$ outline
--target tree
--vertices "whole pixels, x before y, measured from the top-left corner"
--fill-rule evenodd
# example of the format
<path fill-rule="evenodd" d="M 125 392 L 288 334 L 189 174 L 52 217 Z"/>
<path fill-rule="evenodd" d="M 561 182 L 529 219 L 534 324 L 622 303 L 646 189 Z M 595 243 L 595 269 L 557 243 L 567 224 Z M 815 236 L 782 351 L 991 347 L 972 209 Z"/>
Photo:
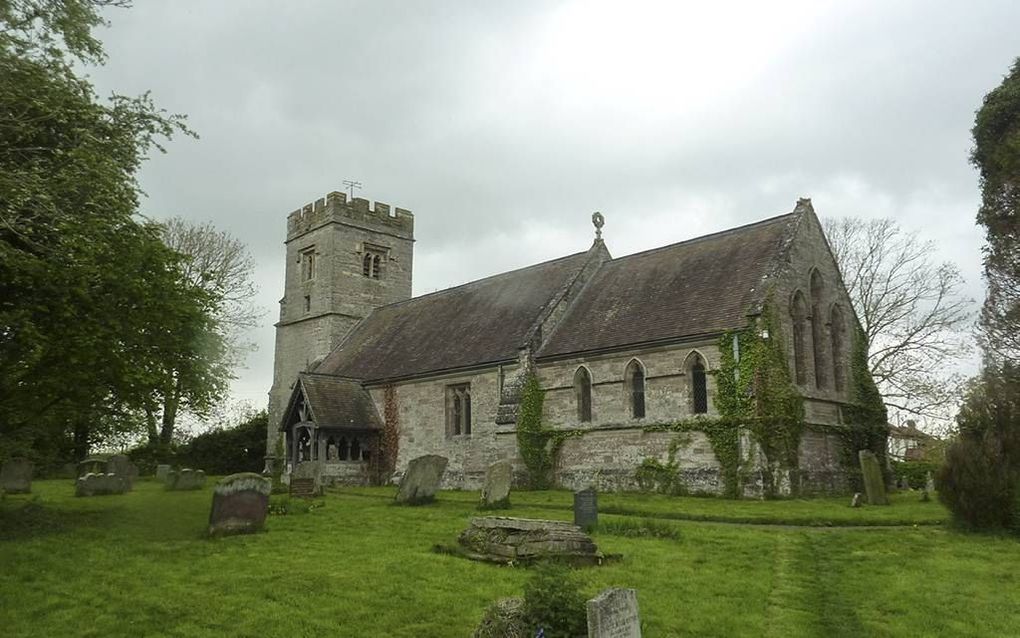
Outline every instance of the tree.
<path fill-rule="evenodd" d="M 253 346 L 243 340 L 246 331 L 256 326 L 261 315 L 252 302 L 257 290 L 253 280 L 254 260 L 242 242 L 209 224 L 193 225 L 180 218 L 173 218 L 162 225 L 162 237 L 167 246 L 182 256 L 182 275 L 188 285 L 204 292 L 208 303 L 205 313 L 208 320 L 201 331 L 183 337 L 202 344 L 195 357 L 169 357 L 164 360 L 159 381 L 154 387 L 152 399 L 145 409 L 147 431 L 150 443 L 168 445 L 173 437 L 179 413 L 183 411 L 203 417 L 221 397 L 232 377 L 231 370 L 243 353 Z M 186 352 L 185 343 L 177 343 L 175 352 Z M 157 433 L 157 413 L 160 425 Z"/>
<path fill-rule="evenodd" d="M 971 300 L 961 296 L 962 277 L 953 263 L 935 263 L 929 256 L 934 250 L 933 242 L 921 240 L 916 232 L 906 232 L 889 219 L 867 220 L 856 218 L 825 219 L 825 230 L 867 341 L 869 367 L 888 408 L 938 419 L 945 418 L 944 406 L 955 405 L 961 382 L 958 376 L 951 373 L 952 365 L 970 350 L 965 330 L 971 318 Z"/>
<path fill-rule="evenodd" d="M 971 163 L 979 169 L 982 200 L 977 219 L 986 230 L 986 244 L 984 248 L 984 264 L 987 292 L 981 315 L 981 336 L 986 355 L 1000 359 L 1020 360 L 1020 57 L 1001 84 L 985 96 L 982 106 L 977 112 L 972 132 L 975 144 L 971 156 Z"/>
<path fill-rule="evenodd" d="M 181 118 L 157 109 L 148 95 L 132 98 L 116 95 L 101 104 L 89 82 L 75 74 L 72 62 L 102 62 L 102 49 L 90 30 L 103 22 L 98 12 L 108 6 L 124 6 L 124 2 L 97 0 L 0 0 L 0 443 L 0 454 L 31 452 L 40 439 L 70 438 L 79 457 L 100 437 L 139 426 L 135 415 L 149 397 L 157 364 L 170 355 L 188 359 L 201 344 L 171 340 L 173 336 L 200 330 L 210 301 L 207 293 L 184 280 L 180 256 L 163 244 L 158 227 L 135 218 L 139 195 L 136 173 L 147 152 L 175 133 L 190 133 Z"/>

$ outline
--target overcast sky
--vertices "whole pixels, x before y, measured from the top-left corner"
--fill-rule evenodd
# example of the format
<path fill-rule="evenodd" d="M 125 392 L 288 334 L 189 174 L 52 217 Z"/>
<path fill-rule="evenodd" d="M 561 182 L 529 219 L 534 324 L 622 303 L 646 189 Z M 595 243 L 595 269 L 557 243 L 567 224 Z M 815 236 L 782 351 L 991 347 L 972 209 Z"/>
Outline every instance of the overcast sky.
<path fill-rule="evenodd" d="M 364 184 L 358 195 L 410 209 L 416 214 L 414 293 L 420 294 L 585 249 L 592 243 L 591 212 L 604 212 L 606 242 L 615 257 L 791 211 L 798 196 L 811 197 L 819 216 L 891 217 L 937 243 L 939 259 L 958 263 L 972 298 L 981 299 L 980 232 L 973 222 L 979 199 L 976 173 L 967 162 L 974 111 L 1020 53 L 1020 2 L 662 2 L 255 2 L 138 0 L 135 8 L 110 12 L 111 28 L 99 31 L 110 59 L 105 67 L 89 71 L 101 93 L 136 94 L 150 89 L 161 107 L 185 114 L 202 139 L 176 139 L 141 170 L 145 215 L 210 221 L 248 243 L 255 257 L 265 320 L 253 337 L 259 346 L 233 386 L 234 397 L 262 406 L 272 381 L 273 329 L 283 285 L 286 214 L 355 178 Z"/>

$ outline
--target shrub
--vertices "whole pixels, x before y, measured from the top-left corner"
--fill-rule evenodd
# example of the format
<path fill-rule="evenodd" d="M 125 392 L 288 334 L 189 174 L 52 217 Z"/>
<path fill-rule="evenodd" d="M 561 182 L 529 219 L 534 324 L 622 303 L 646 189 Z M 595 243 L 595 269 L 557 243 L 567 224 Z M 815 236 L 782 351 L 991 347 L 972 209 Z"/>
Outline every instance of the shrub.
<path fill-rule="evenodd" d="M 939 468 L 939 464 L 925 461 L 893 461 L 891 465 L 893 473 L 897 480 L 905 480 L 909 487 L 913 489 L 923 489 L 926 487 L 928 471 L 934 476 Z"/>
<path fill-rule="evenodd" d="M 528 627 L 535 629 L 542 627 L 545 638 L 574 638 L 587 636 L 586 599 L 580 590 L 576 576 L 572 570 L 562 564 L 545 562 L 535 566 L 531 579 L 526 583 L 524 590 L 524 617 Z"/>
<path fill-rule="evenodd" d="M 1007 529 L 1019 532 L 1020 506 L 1020 367 L 1008 364 L 998 367 L 989 365 L 971 388 L 957 418 L 961 433 L 947 452 L 946 461 L 935 479 L 940 499 L 952 513 L 954 520 L 964 527 L 986 530 Z"/>
<path fill-rule="evenodd" d="M 267 412 L 263 410 L 234 427 L 213 430 L 199 435 L 178 449 L 175 463 L 181 466 L 202 469 L 208 474 L 225 475 L 242 472 L 261 472 L 264 466 L 264 460 L 266 453 L 266 432 L 268 419 Z"/>

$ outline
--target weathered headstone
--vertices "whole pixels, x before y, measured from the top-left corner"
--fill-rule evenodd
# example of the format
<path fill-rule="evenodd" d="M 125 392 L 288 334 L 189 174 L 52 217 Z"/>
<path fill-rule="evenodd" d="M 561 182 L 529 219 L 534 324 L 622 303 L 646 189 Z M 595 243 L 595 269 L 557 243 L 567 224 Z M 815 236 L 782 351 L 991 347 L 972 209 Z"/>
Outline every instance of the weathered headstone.
<path fill-rule="evenodd" d="M 589 638 L 641 638 L 641 632 L 639 612 L 636 592 L 634 589 L 610 588 L 602 592 L 597 596 L 587 602 L 587 622 Z"/>
<path fill-rule="evenodd" d="M 297 464 L 292 474 L 289 489 L 291 496 L 308 498 L 313 497 L 320 496 L 323 490 L 322 479 L 322 464 L 318 461 L 304 461 Z"/>
<path fill-rule="evenodd" d="M 230 475 L 220 480 L 214 488 L 209 521 L 209 533 L 215 535 L 237 534 L 258 531 L 264 524 L 267 515 L 271 484 L 271 480 L 256 473 L 247 472 Z"/>
<path fill-rule="evenodd" d="M 447 458 L 436 455 L 426 455 L 411 460 L 401 480 L 395 500 L 399 504 L 416 505 L 431 502 L 439 488 L 442 477 L 448 462 Z"/>
<path fill-rule="evenodd" d="M 926 480 L 925 491 L 930 494 L 933 494 L 936 490 L 935 483 L 932 472 L 928 471 L 926 474 Z"/>
<path fill-rule="evenodd" d="M 13 494 L 18 493 L 30 493 L 33 473 L 33 464 L 29 460 L 22 458 L 12 458 L 4 462 L 0 471 L 0 491 Z"/>
<path fill-rule="evenodd" d="M 76 486 L 76 496 L 87 496 L 117 494 L 121 494 L 127 491 L 127 481 L 124 477 L 113 474 L 103 473 L 89 473 L 84 476 L 77 479 Z"/>
<path fill-rule="evenodd" d="M 171 466 L 168 464 L 158 464 L 156 470 L 155 476 L 157 481 L 164 482 L 166 481 L 167 476 L 171 470 Z"/>
<path fill-rule="evenodd" d="M 137 474 L 137 470 L 127 456 L 122 454 L 115 454 L 107 459 L 107 473 L 114 474 L 122 477 L 126 480 L 128 491 L 133 488 L 134 479 Z"/>
<path fill-rule="evenodd" d="M 873 505 L 888 505 L 889 503 L 886 492 L 884 478 L 880 464 L 875 454 L 869 450 L 859 450 L 859 460 L 868 504 Z"/>
<path fill-rule="evenodd" d="M 862 497 L 860 493 L 854 493 L 851 503 L 851 508 L 857 508 L 861 507 L 862 503 Z"/>
<path fill-rule="evenodd" d="M 507 508 L 511 505 L 509 497 L 512 479 L 513 464 L 508 460 L 504 459 L 491 464 L 488 467 L 481 495 L 481 506 L 486 509 L 496 509 Z"/>
<path fill-rule="evenodd" d="M 166 489 L 171 490 L 196 490 L 202 488 L 205 482 L 205 475 L 203 470 L 194 470 L 189 468 L 185 468 L 178 471 L 172 471 L 168 473 L 165 484 Z"/>
<path fill-rule="evenodd" d="M 574 524 L 586 531 L 593 529 L 597 524 L 597 517 L 598 513 L 597 502 L 597 493 L 593 486 L 574 493 Z"/>
<path fill-rule="evenodd" d="M 462 554 L 471 559 L 502 563 L 517 562 L 524 563 L 548 559 L 560 560 L 577 565 L 598 565 L 604 558 L 591 538 L 576 526 L 564 521 L 559 521 L 502 517 L 479 517 L 472 519 L 470 526 L 457 538 Z"/>

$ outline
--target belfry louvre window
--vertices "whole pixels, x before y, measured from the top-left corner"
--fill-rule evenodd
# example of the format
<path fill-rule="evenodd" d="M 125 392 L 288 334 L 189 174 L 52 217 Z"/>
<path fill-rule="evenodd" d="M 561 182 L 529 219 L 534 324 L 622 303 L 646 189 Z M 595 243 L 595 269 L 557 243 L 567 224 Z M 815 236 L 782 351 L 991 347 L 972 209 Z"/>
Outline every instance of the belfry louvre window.
<path fill-rule="evenodd" d="M 372 246 L 366 246 L 362 260 L 362 273 L 364 277 L 377 279 L 381 279 L 383 266 L 386 260 L 386 249 Z"/>
<path fill-rule="evenodd" d="M 446 386 L 446 419 L 448 436 L 471 435 L 471 396 L 470 383 Z"/>
<path fill-rule="evenodd" d="M 301 277 L 302 281 L 307 281 L 313 279 L 315 276 L 315 255 L 314 248 L 310 248 L 302 251 L 300 258 L 301 260 Z"/>

